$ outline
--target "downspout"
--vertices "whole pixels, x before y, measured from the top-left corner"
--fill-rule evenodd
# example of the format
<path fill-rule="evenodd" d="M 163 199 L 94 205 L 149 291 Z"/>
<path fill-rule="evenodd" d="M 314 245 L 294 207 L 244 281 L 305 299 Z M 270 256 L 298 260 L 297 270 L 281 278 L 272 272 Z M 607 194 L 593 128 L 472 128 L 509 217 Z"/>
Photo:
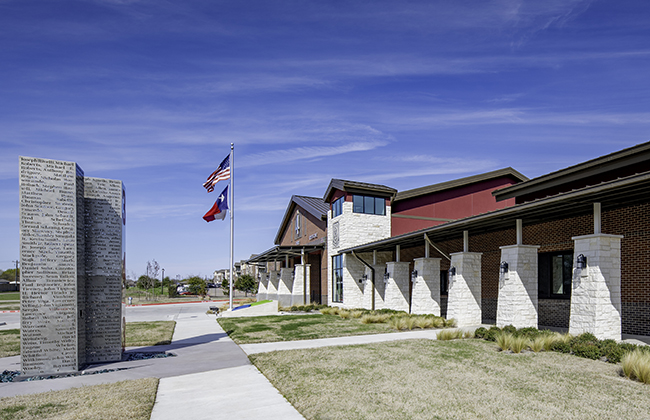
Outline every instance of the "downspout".
<path fill-rule="evenodd" d="M 365 261 L 355 254 L 354 250 L 350 251 L 354 257 L 368 268 L 371 270 L 371 282 L 372 286 L 371 290 L 372 294 L 371 299 L 371 310 L 375 311 L 375 271 L 373 267 L 367 263 Z"/>

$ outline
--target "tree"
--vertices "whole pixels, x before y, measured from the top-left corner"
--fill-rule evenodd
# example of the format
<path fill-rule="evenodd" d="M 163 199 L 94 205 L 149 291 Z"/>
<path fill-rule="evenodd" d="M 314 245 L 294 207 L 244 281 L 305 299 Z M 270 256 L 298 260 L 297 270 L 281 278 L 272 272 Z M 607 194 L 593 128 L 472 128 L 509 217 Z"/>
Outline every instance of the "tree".
<path fill-rule="evenodd" d="M 242 275 L 235 281 L 234 286 L 235 289 L 246 292 L 246 297 L 248 293 L 256 293 L 257 289 L 257 282 L 252 276 L 248 275 Z"/>
<path fill-rule="evenodd" d="M 229 296 L 230 288 L 229 278 L 224 278 L 222 281 L 221 285 L 222 287 L 222 291 L 225 296 Z"/>
<path fill-rule="evenodd" d="M 0 275 L 0 279 L 8 280 L 13 282 L 17 279 L 16 272 L 17 270 L 14 268 L 3 271 Z M 19 268 L 18 271 L 18 275 L 19 277 L 20 270 Z"/>
<path fill-rule="evenodd" d="M 141 275 L 138 279 L 136 285 L 139 288 L 146 290 L 155 287 L 156 280 L 152 278 L 147 275 Z"/>
<path fill-rule="evenodd" d="M 207 292 L 207 284 L 205 280 L 197 276 L 192 276 L 186 280 L 188 285 L 188 289 L 191 294 L 200 295 L 205 295 Z"/>

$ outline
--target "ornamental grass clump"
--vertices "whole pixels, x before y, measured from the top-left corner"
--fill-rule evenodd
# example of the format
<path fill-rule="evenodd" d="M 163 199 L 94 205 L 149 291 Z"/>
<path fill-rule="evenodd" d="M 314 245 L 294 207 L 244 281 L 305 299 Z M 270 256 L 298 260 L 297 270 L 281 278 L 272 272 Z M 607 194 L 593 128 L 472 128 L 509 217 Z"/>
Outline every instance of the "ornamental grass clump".
<path fill-rule="evenodd" d="M 463 336 L 463 338 L 467 339 L 471 339 L 474 338 L 474 332 L 470 330 L 466 330 L 468 331 L 464 331 Z"/>
<path fill-rule="evenodd" d="M 545 349 L 545 344 L 547 340 L 547 336 L 538 336 L 530 342 L 530 349 L 534 352 L 539 352 Z"/>
<path fill-rule="evenodd" d="M 462 330 L 452 329 L 445 329 L 440 331 L 439 331 L 436 336 L 438 340 L 444 341 L 463 338 L 463 332 Z"/>
<path fill-rule="evenodd" d="M 432 328 L 434 325 L 434 319 L 430 317 L 422 316 L 420 316 L 415 318 L 415 327 L 423 329 L 428 328 Z"/>
<path fill-rule="evenodd" d="M 502 332 L 494 336 L 495 340 L 495 342 L 501 351 L 505 351 L 510 349 L 511 343 L 513 338 L 512 335 L 504 332 Z"/>
<path fill-rule="evenodd" d="M 350 317 L 356 319 L 363 317 L 364 311 L 358 310 L 354 310 L 350 312 Z"/>
<path fill-rule="evenodd" d="M 347 310 L 339 310 L 338 313 L 339 317 L 340 317 L 343 319 L 349 319 L 351 315 L 351 312 Z"/>
<path fill-rule="evenodd" d="M 638 348 L 633 351 L 625 355 L 622 359 L 622 370 L 624 375 L 629 378 L 646 384 L 650 384 L 650 353 L 649 353 Z"/>
<path fill-rule="evenodd" d="M 386 323 L 391 317 L 391 315 L 387 314 L 366 314 L 361 317 L 361 323 L 365 324 Z"/>
<path fill-rule="evenodd" d="M 445 326 L 445 322 L 444 318 L 440 317 L 434 317 L 432 320 L 433 328 L 442 328 Z"/>
<path fill-rule="evenodd" d="M 524 337 L 512 337 L 510 345 L 510 349 L 515 353 L 521 353 L 521 352 L 529 347 L 530 340 L 528 338 Z"/>
<path fill-rule="evenodd" d="M 444 322 L 444 327 L 447 328 L 451 328 L 456 327 L 457 323 L 457 321 L 453 318 L 449 318 L 451 319 L 446 319 Z"/>

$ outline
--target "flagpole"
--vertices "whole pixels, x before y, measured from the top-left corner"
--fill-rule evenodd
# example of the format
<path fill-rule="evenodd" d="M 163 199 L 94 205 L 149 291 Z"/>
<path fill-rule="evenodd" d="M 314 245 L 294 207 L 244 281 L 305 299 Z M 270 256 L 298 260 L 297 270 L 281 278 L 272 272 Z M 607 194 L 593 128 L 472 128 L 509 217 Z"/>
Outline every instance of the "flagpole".
<path fill-rule="evenodd" d="M 233 309 L 233 281 L 234 259 L 234 143 L 231 143 L 230 160 L 230 186 L 229 190 L 230 198 L 229 202 L 230 210 L 230 260 L 229 299 L 229 307 L 231 312 Z"/>

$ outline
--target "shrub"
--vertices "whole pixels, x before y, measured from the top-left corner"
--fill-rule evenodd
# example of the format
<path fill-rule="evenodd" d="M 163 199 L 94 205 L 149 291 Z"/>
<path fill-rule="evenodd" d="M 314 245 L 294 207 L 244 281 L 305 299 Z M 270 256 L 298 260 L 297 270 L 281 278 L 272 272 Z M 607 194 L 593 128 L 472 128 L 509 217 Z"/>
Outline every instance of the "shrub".
<path fill-rule="evenodd" d="M 650 353 L 638 348 L 633 351 L 625 355 L 622 360 L 622 370 L 625 376 L 631 379 L 635 379 L 646 384 L 650 384 Z"/>
<path fill-rule="evenodd" d="M 591 344 L 595 345 L 598 343 L 598 339 L 591 333 L 586 332 L 579 335 L 575 337 L 571 340 L 571 344 Z"/>
<path fill-rule="evenodd" d="M 496 339 L 496 336 L 501 333 L 501 329 L 495 326 L 491 326 L 489 330 L 487 332 L 484 338 L 488 341 L 493 341 L 493 343 Z"/>
<path fill-rule="evenodd" d="M 510 345 L 510 349 L 515 353 L 519 353 L 529 347 L 530 340 L 528 338 L 524 337 L 512 337 Z"/>
<path fill-rule="evenodd" d="M 604 345 L 603 346 L 601 341 L 601 349 L 602 355 L 606 357 L 609 363 L 619 363 L 622 359 L 626 352 L 622 347 L 615 342 L 613 344 L 609 343 Z"/>
<path fill-rule="evenodd" d="M 558 338 L 557 340 L 553 341 L 553 342 L 550 347 L 550 350 L 562 353 L 571 353 L 571 345 L 567 342 L 563 340 Z"/>
<path fill-rule="evenodd" d="M 541 332 L 536 328 L 532 327 L 527 327 L 516 330 L 516 332 L 512 334 L 516 337 L 524 337 L 533 340 L 539 336 L 540 336 Z"/>
<path fill-rule="evenodd" d="M 483 327 L 480 327 L 476 329 L 474 333 L 475 337 L 478 338 L 482 339 L 486 336 L 488 331 L 487 329 Z"/>
<path fill-rule="evenodd" d="M 451 318 L 452 319 L 446 319 L 444 322 L 444 327 L 448 328 L 450 327 L 454 327 L 457 325 L 457 321 L 455 319 Z"/>
<path fill-rule="evenodd" d="M 517 331 L 516 327 L 515 327 L 512 325 L 507 325 L 502 328 L 502 331 L 506 333 L 514 335 Z"/>

